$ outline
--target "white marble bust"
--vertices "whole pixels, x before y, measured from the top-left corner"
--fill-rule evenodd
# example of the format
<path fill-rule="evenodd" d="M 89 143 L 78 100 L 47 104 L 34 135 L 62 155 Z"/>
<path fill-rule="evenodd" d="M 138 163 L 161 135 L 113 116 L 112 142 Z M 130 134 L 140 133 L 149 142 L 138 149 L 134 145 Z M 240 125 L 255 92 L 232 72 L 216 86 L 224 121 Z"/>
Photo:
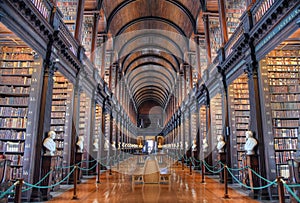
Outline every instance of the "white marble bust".
<path fill-rule="evenodd" d="M 218 135 L 217 139 L 218 143 L 217 144 L 217 148 L 219 153 L 223 153 L 224 151 L 224 147 L 226 143 L 225 144 L 224 137 L 222 135 Z"/>
<path fill-rule="evenodd" d="M 195 138 L 193 141 L 192 147 L 192 151 L 195 151 L 193 152 L 197 151 L 197 146 Z"/>
<path fill-rule="evenodd" d="M 105 151 L 109 150 L 109 146 L 110 144 L 108 140 L 106 139 L 105 138 L 104 149 Z"/>
<path fill-rule="evenodd" d="M 93 144 L 93 151 L 98 151 L 99 147 L 99 139 L 97 138 L 95 138 Z"/>
<path fill-rule="evenodd" d="M 208 150 L 208 146 L 209 148 L 207 141 L 207 140 L 205 137 L 203 140 L 203 146 L 202 144 L 203 150 L 203 152 L 207 152 Z"/>
<path fill-rule="evenodd" d="M 53 131 L 49 131 L 48 133 L 48 137 L 43 141 L 43 145 L 46 149 L 46 151 L 44 155 L 52 156 L 55 155 L 56 148 L 56 144 L 54 140 L 56 135 L 57 134 Z"/>
<path fill-rule="evenodd" d="M 84 142 L 84 137 L 82 136 L 78 136 L 78 140 L 76 144 L 78 148 L 77 151 L 77 152 L 82 153 L 83 152 Z"/>
<path fill-rule="evenodd" d="M 246 131 L 246 142 L 244 148 L 246 152 L 246 155 L 251 155 L 255 154 L 254 150 L 253 150 L 257 144 L 258 144 L 256 139 L 252 137 L 254 136 L 253 135 L 252 131 Z"/>

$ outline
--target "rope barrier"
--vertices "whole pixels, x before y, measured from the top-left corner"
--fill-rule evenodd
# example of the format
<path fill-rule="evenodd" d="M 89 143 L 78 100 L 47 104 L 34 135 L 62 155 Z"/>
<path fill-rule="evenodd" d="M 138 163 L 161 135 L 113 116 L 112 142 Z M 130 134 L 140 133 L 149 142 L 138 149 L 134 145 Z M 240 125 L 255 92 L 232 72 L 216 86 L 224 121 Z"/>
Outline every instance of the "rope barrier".
<path fill-rule="evenodd" d="M 282 182 L 284 186 L 287 190 L 297 201 L 298 202 L 300 202 L 300 198 L 294 193 L 288 184 L 286 184 L 286 183 L 282 178 L 281 181 Z"/>
<path fill-rule="evenodd" d="M 272 186 L 274 184 L 276 184 L 276 180 L 275 180 L 264 186 L 258 187 L 252 187 L 244 184 L 235 177 L 229 169 L 229 168 L 226 167 L 228 172 L 229 172 L 233 179 L 239 184 L 248 189 L 259 190 Z"/>
<path fill-rule="evenodd" d="M 269 183 L 273 182 L 261 176 L 254 170 L 249 167 L 248 167 L 252 172 L 253 173 L 261 179 Z M 300 185 L 299 184 L 299 186 L 300 186 Z"/>
<path fill-rule="evenodd" d="M 224 163 L 223 165 L 222 163 L 218 161 L 219 162 L 215 165 L 211 166 L 204 160 L 201 161 L 204 162 L 205 165 L 210 168 L 215 168 L 221 163 L 224 167 Z"/>
<path fill-rule="evenodd" d="M 66 177 L 65 177 L 60 181 L 52 185 L 48 186 L 39 186 L 31 184 L 30 183 L 24 182 L 24 186 L 25 185 L 32 188 L 37 188 L 44 189 L 51 188 L 57 186 L 69 178 L 70 175 L 74 172 L 75 168 L 75 166 Z"/>
<path fill-rule="evenodd" d="M 1 191 L 0 199 L 2 199 L 5 195 L 10 194 L 14 194 L 11 192 L 14 188 L 19 182 L 20 181 L 16 181 L 14 184 L 9 187 L 6 191 L 2 192 Z"/>
<path fill-rule="evenodd" d="M 90 168 L 82 168 L 78 166 L 78 170 L 79 169 L 83 171 L 87 171 L 91 170 L 96 167 L 98 163 L 97 163 Z"/>
<path fill-rule="evenodd" d="M 208 167 L 206 162 L 204 161 L 203 160 L 204 165 L 208 171 L 212 172 L 213 173 L 220 173 L 222 170 L 223 172 L 224 166 L 218 170 L 216 171 L 212 170 Z"/>

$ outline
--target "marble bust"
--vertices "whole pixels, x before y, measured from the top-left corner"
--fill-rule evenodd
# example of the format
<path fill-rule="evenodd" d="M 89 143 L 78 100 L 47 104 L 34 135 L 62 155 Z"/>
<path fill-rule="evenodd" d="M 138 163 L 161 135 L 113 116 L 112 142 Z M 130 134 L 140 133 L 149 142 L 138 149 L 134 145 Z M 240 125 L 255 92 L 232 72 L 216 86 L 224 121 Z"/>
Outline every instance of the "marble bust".
<path fill-rule="evenodd" d="M 254 138 L 253 137 L 253 132 L 251 131 L 246 131 L 246 142 L 244 148 L 246 152 L 246 155 L 251 155 L 255 154 L 254 149 L 256 146 L 258 144 L 256 139 Z"/>
<path fill-rule="evenodd" d="M 76 144 L 78 148 L 77 151 L 77 152 L 82 153 L 83 152 L 83 148 L 84 144 L 83 145 L 84 140 L 84 137 L 82 136 L 78 136 L 78 140 Z"/>
<path fill-rule="evenodd" d="M 95 138 L 93 144 L 93 151 L 98 151 L 99 147 L 99 139 L 97 138 Z"/>
<path fill-rule="evenodd" d="M 204 137 L 203 142 L 202 148 L 203 146 L 203 152 L 207 152 L 209 146 L 208 145 L 206 137 L 205 139 Z"/>
<path fill-rule="evenodd" d="M 192 147 L 192 151 L 195 151 L 193 152 L 197 151 L 197 146 L 195 138 L 193 141 Z"/>
<path fill-rule="evenodd" d="M 218 135 L 217 139 L 218 143 L 217 144 L 217 148 L 219 153 L 223 153 L 224 151 L 224 147 L 226 143 L 225 144 L 224 137 L 222 135 Z"/>
<path fill-rule="evenodd" d="M 49 131 L 48 133 L 48 137 L 43 141 L 43 145 L 46 149 L 46 151 L 44 155 L 52 156 L 55 155 L 56 148 L 56 144 L 54 140 L 56 135 L 57 134 L 53 131 Z"/>

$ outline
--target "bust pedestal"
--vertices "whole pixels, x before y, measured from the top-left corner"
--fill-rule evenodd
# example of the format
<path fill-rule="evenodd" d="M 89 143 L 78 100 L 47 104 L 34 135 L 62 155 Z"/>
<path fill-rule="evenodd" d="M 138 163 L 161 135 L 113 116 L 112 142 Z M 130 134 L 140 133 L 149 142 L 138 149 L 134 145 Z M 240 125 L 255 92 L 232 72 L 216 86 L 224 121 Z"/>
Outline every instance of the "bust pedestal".
<path fill-rule="evenodd" d="M 255 172 L 259 174 L 259 170 L 258 157 L 257 155 L 246 155 L 246 162 L 248 167 L 251 167 L 249 168 L 248 169 L 249 183 L 251 187 L 259 187 L 259 177 L 252 173 L 251 169 L 255 171 Z M 256 190 L 251 190 L 249 196 L 255 199 L 259 197 L 258 193 L 260 191 Z"/>
<path fill-rule="evenodd" d="M 42 158 L 42 163 L 41 178 L 43 178 L 49 171 L 54 169 L 56 164 L 57 156 L 52 156 L 44 155 Z M 44 188 L 40 189 L 41 193 L 41 199 L 45 201 L 47 201 L 51 199 L 52 197 L 50 194 L 51 188 Z M 44 186 L 48 186 L 52 184 L 52 173 L 51 173 L 42 181 L 41 185 Z"/>
<path fill-rule="evenodd" d="M 223 163 L 226 163 L 226 153 L 224 152 L 220 152 L 218 155 L 218 159 L 221 163 L 225 164 Z M 219 182 L 224 183 L 224 170 L 222 170 L 219 174 Z"/>

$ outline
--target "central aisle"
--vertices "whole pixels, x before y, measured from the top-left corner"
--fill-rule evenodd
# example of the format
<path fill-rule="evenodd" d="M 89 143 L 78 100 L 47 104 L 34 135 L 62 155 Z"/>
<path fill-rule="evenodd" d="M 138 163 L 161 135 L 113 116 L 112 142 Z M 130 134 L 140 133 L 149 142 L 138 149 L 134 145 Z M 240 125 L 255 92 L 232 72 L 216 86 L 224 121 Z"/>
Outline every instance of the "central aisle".
<path fill-rule="evenodd" d="M 212 202 L 216 203 L 221 202 L 251 203 L 256 201 L 240 194 L 229 188 L 229 195 L 230 199 L 223 199 L 224 191 L 224 185 L 206 176 L 206 184 L 201 184 L 201 174 L 193 171 L 192 175 L 189 174 L 189 169 L 187 168 L 182 169 L 180 164 L 171 166 L 171 184 L 131 184 L 131 176 L 123 174 L 114 171 L 110 176 L 108 171 L 101 174 L 101 184 L 96 184 L 94 179 L 89 179 L 85 182 L 78 185 L 77 195 L 80 200 L 72 200 L 73 194 L 73 188 L 61 195 L 54 198 L 48 202 L 71 202 L 98 203 L 102 202 L 113 203 L 117 203 L 121 202 L 126 203 L 155 203 L 162 202 L 160 203 L 191 202 L 199 202 L 203 203 Z"/>

